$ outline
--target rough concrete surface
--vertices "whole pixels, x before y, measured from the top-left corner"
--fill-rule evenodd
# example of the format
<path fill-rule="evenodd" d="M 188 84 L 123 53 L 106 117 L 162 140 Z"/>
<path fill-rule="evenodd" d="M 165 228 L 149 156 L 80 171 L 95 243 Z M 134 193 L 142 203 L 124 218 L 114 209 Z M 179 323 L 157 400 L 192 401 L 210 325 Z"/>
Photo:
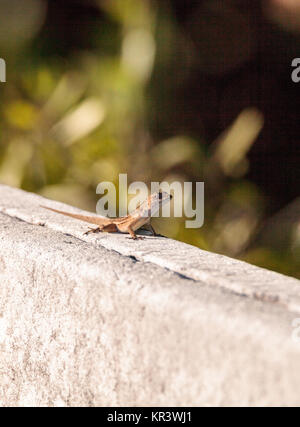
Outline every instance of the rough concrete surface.
<path fill-rule="evenodd" d="M 297 321 L 300 317 L 300 281 L 222 256 L 210 253 L 176 241 L 148 236 L 142 241 L 134 241 L 121 234 L 103 234 L 83 236 L 87 224 L 41 209 L 40 204 L 77 211 L 73 208 L 10 187 L 0 186 L 0 406 L 160 406 L 247 405 L 298 405 L 300 401 L 300 345 L 297 332 Z"/>

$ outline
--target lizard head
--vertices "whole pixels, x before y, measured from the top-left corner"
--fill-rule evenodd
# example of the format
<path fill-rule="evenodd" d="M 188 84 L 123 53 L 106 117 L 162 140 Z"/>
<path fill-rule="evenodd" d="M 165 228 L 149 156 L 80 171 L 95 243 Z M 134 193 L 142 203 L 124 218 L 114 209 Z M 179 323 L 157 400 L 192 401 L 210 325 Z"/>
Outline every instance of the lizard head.
<path fill-rule="evenodd" d="M 154 196 L 154 198 L 158 197 L 159 202 L 161 205 L 167 203 L 165 202 L 169 202 L 172 198 L 173 197 L 172 195 L 168 193 L 163 191 L 159 191 L 158 193 L 155 193 L 151 196 Z"/>
<path fill-rule="evenodd" d="M 162 206 L 168 202 L 172 199 L 172 195 L 168 193 L 163 191 L 159 191 L 150 195 L 143 203 L 141 203 L 135 211 L 130 214 L 137 217 L 141 217 L 148 218 L 155 215 L 159 212 L 161 206 Z"/>
<path fill-rule="evenodd" d="M 160 191 L 150 195 L 148 200 L 147 203 L 147 216 L 153 216 L 159 211 L 160 207 L 167 203 L 172 199 L 172 195 L 164 191 Z"/>

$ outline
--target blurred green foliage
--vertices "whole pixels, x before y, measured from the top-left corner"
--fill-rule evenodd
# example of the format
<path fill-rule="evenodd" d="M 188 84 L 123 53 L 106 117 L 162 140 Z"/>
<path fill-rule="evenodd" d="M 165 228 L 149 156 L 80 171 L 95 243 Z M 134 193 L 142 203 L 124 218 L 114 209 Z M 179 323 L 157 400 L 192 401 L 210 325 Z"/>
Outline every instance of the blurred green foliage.
<path fill-rule="evenodd" d="M 245 178 L 248 168 L 247 154 L 263 126 L 263 115 L 255 109 L 242 110 L 235 122 L 208 149 L 202 135 L 192 138 L 186 134 L 179 133 L 165 139 L 157 139 L 152 129 L 154 99 L 161 95 L 162 120 L 168 120 L 167 110 L 171 97 L 172 85 L 176 84 L 172 76 L 174 49 L 184 45 L 185 41 L 167 8 L 159 9 L 150 1 L 130 0 L 98 1 L 97 5 L 105 17 L 102 27 L 92 26 L 89 35 L 97 48 L 75 50 L 71 58 L 46 54 L 38 49 L 39 33 L 47 13 L 46 2 L 39 0 L 30 0 L 30 13 L 25 13 L 17 0 L 3 1 L 0 5 L 0 24 L 5 22 L 5 37 L 0 38 L 1 55 L 8 61 L 7 83 L 0 86 L 1 107 L 0 150 L 0 182 L 28 190 L 87 209 L 94 210 L 98 197 L 95 190 L 100 181 L 111 181 L 118 185 L 118 173 L 128 173 L 128 182 L 140 180 L 149 183 L 153 181 L 205 181 L 205 225 L 200 229 L 185 229 L 184 219 L 174 218 L 156 220 L 156 227 L 160 233 L 205 249 L 229 255 L 300 278 L 299 252 L 300 248 L 300 228 L 286 222 L 283 228 L 280 219 L 272 221 L 272 243 L 264 231 L 269 219 L 265 217 L 266 195 L 262 194 L 259 188 Z M 187 59 L 185 53 L 192 47 L 187 44 L 180 50 L 183 62 Z M 281 244 L 282 232 L 286 237 L 285 244 Z M 276 231 L 281 235 L 276 240 Z"/>

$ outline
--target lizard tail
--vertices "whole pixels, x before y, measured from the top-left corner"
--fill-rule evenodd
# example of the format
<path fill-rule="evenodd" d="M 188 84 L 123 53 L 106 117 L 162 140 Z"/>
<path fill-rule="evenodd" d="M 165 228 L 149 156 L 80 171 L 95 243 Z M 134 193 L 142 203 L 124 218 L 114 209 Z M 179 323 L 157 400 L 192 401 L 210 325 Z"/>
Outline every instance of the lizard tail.
<path fill-rule="evenodd" d="M 104 226 L 109 224 L 112 222 L 108 219 L 106 218 L 101 218 L 93 216 L 87 216 L 79 214 L 75 214 L 63 211 L 58 210 L 48 207 L 40 205 L 41 207 L 54 212 L 57 213 L 70 217 L 83 221 L 94 224 L 99 225 L 104 225 Z"/>

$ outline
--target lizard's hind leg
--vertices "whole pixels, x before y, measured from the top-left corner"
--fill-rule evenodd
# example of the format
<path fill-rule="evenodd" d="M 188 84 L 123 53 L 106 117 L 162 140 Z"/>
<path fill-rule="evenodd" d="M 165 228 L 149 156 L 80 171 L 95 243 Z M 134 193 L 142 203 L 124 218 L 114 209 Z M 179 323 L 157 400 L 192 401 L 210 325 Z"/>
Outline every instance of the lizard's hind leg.
<path fill-rule="evenodd" d="M 86 235 L 87 235 L 91 233 L 96 233 L 101 231 L 103 230 L 99 227 L 96 228 L 88 227 L 90 229 L 83 234 Z"/>
<path fill-rule="evenodd" d="M 86 232 L 83 234 L 86 235 L 90 233 L 107 232 L 117 232 L 118 230 L 115 224 L 111 223 L 113 224 L 102 225 L 96 228 L 91 228 Z"/>

